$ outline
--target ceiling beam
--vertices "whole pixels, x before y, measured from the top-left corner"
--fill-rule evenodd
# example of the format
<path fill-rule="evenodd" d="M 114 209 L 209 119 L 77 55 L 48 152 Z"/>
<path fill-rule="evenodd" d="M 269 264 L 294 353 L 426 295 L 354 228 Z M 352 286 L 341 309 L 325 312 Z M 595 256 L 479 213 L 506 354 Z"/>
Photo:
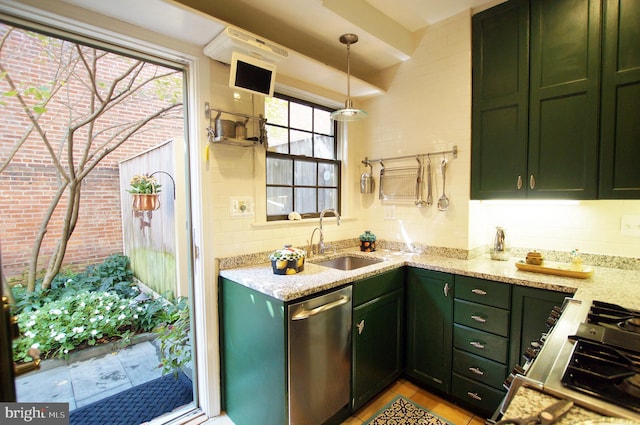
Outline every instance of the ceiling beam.
<path fill-rule="evenodd" d="M 411 32 L 372 6 L 364 0 L 323 0 L 323 6 L 356 25 L 360 28 L 399 52 L 398 57 L 402 60 L 409 60 L 415 49 L 415 43 L 413 35 Z"/>

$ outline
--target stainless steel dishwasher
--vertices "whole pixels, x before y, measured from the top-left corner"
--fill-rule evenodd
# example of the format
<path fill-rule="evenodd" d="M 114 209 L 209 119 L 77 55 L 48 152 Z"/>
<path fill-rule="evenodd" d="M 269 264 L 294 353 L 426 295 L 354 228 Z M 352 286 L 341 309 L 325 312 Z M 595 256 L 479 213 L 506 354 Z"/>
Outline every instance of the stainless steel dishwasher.
<path fill-rule="evenodd" d="M 288 306 L 288 366 L 289 400 L 289 425 L 320 425 L 349 403 L 350 397 L 352 286 Z"/>

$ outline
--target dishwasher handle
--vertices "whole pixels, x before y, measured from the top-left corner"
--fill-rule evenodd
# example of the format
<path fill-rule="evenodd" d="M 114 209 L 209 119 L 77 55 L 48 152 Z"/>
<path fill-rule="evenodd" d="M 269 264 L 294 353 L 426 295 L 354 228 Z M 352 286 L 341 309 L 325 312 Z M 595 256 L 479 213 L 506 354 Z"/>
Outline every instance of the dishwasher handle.
<path fill-rule="evenodd" d="M 292 320 L 304 320 L 308 318 L 319 314 L 337 307 L 345 304 L 350 301 L 350 297 L 346 296 L 342 296 L 336 300 L 311 309 L 302 309 L 294 314 L 292 317 Z"/>

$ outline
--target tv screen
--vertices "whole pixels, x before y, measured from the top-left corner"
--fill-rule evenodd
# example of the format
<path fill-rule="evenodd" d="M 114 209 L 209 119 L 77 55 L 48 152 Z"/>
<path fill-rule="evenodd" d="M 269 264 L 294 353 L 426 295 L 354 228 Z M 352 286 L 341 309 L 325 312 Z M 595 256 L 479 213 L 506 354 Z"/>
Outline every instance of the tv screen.
<path fill-rule="evenodd" d="M 275 81 L 276 65 L 271 63 L 260 60 L 251 56 L 242 54 L 238 52 L 233 52 L 232 56 L 229 85 L 232 88 L 266 96 L 273 96 Z"/>

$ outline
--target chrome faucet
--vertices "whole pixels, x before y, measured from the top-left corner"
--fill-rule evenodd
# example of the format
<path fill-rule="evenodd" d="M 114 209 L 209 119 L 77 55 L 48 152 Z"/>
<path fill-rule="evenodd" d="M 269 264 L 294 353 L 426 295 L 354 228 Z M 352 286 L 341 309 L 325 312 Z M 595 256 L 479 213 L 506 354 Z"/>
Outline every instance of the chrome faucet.
<path fill-rule="evenodd" d="M 324 209 L 320 214 L 320 222 L 319 226 L 320 238 L 318 245 L 318 254 L 324 254 L 326 247 L 324 243 L 323 225 L 322 225 L 325 214 L 329 213 L 333 213 L 337 220 L 337 225 L 340 225 L 341 221 L 340 216 L 337 210 L 329 208 L 330 209 Z M 313 233 L 312 236 L 313 238 Z"/>

